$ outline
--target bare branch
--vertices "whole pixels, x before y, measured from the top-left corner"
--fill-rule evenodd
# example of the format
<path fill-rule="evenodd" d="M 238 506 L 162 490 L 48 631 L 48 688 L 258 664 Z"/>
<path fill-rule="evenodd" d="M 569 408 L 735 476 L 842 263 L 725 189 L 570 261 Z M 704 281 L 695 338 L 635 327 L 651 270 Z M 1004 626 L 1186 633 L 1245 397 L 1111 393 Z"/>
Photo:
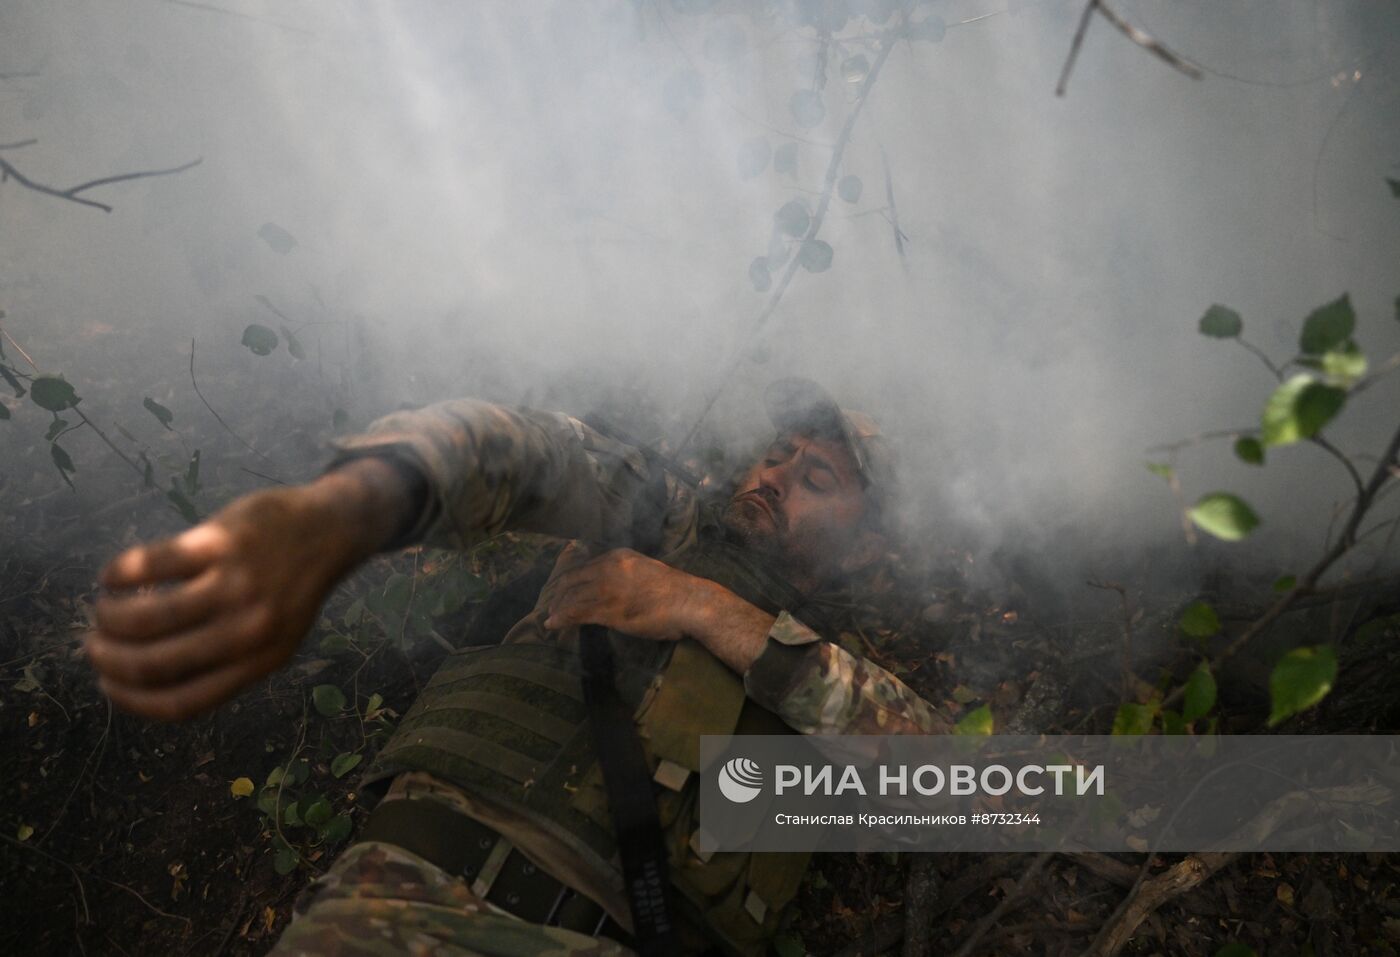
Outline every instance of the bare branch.
<path fill-rule="evenodd" d="M 0 144 L 0 150 L 17 149 L 37 144 L 38 140 L 34 138 L 7 144 Z"/>
<path fill-rule="evenodd" d="M 1201 79 L 1202 73 L 1199 68 L 1171 50 L 1144 31 L 1129 23 L 1113 10 L 1102 0 L 1088 0 L 1077 28 L 1056 89 L 1056 96 L 1064 96 L 1071 73 L 1076 62 L 1091 20 L 1094 14 L 1098 13 L 1134 43 L 1149 51 L 1175 69 L 1193 79 Z"/>
<path fill-rule="evenodd" d="M 78 193 L 103 185 L 148 177 L 171 175 L 182 172 L 202 163 L 202 157 L 180 166 L 168 169 L 139 171 L 100 178 L 66 189 L 55 188 L 29 179 L 5 159 L 0 158 L 0 183 L 10 178 L 29 190 L 111 213 L 113 206 L 79 197 Z M 8 148 L 29 145 L 32 141 L 10 144 Z"/>
<path fill-rule="evenodd" d="M 244 446 L 265 461 L 271 462 L 271 460 L 230 427 L 203 395 L 199 388 L 195 374 L 195 339 L 192 337 L 189 366 L 189 371 L 192 385 L 196 394 L 207 409 L 224 429 Z M 272 478 L 269 476 L 258 476 L 266 478 Z M 276 479 L 272 481 L 281 481 Z"/>
<path fill-rule="evenodd" d="M 1345 468 L 1354 485 L 1358 495 L 1362 494 L 1364 487 L 1361 476 L 1350 459 L 1321 435 L 1316 433 L 1308 440 L 1313 444 L 1323 449 L 1339 461 Z"/>
<path fill-rule="evenodd" d="M 1267 367 L 1270 372 L 1278 381 L 1282 382 L 1284 377 L 1282 369 L 1275 365 L 1262 350 L 1240 337 L 1236 335 L 1235 339 L 1241 346 L 1255 355 Z"/>

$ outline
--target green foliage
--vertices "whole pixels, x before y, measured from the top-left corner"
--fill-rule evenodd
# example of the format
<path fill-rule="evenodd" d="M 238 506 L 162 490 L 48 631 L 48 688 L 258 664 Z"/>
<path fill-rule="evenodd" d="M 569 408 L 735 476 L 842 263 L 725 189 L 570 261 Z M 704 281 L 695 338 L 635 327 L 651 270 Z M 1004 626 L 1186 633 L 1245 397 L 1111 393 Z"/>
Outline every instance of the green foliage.
<path fill-rule="evenodd" d="M 833 248 L 823 240 L 809 239 L 802 242 L 798 255 L 799 264 L 810 272 L 823 272 L 830 268 L 833 258 Z"/>
<path fill-rule="evenodd" d="M 356 753 L 342 753 L 333 760 L 331 766 L 331 772 L 334 778 L 342 778 L 361 763 L 363 755 Z"/>
<path fill-rule="evenodd" d="M 1328 644 L 1297 648 L 1284 655 L 1275 666 L 1270 678 L 1271 713 L 1267 723 L 1272 727 L 1293 715 L 1317 704 L 1330 692 L 1337 673 L 1337 660 L 1334 648 Z"/>
<path fill-rule="evenodd" d="M 1346 402 L 1346 392 L 1342 389 L 1317 382 L 1309 375 L 1304 373 L 1292 377 L 1278 387 L 1268 400 L 1262 416 L 1262 438 L 1265 446 L 1276 446 L 1290 444 L 1313 436 L 1341 411 Z"/>
<path fill-rule="evenodd" d="M 346 702 L 344 693 L 335 685 L 327 684 L 314 686 L 312 693 L 312 701 L 317 712 L 326 717 L 334 717 L 339 715 L 343 712 Z"/>
<path fill-rule="evenodd" d="M 68 421 L 56 415 L 47 429 L 44 436 L 45 441 L 53 442 L 69 425 Z"/>
<path fill-rule="evenodd" d="M 1237 338 L 1242 332 L 1242 319 L 1238 312 L 1216 303 L 1210 307 L 1199 321 L 1199 331 L 1203 335 L 1215 338 Z"/>
<path fill-rule="evenodd" d="M 29 391 L 32 400 L 43 409 L 55 413 L 77 406 L 81 401 L 74 389 L 61 375 L 42 374 L 33 378 Z"/>
<path fill-rule="evenodd" d="M 1111 734 L 1116 735 L 1141 735 L 1150 733 L 1157 710 L 1156 706 L 1129 702 L 1121 704 L 1115 716 Z"/>
<path fill-rule="evenodd" d="M 1183 721 L 1187 723 L 1193 722 L 1207 714 L 1215 705 L 1217 694 L 1216 683 L 1207 662 L 1202 662 L 1191 675 L 1185 687 L 1182 714 Z"/>
<path fill-rule="evenodd" d="M 1330 383 L 1347 389 L 1365 375 L 1368 368 L 1368 361 L 1355 342 L 1349 340 L 1340 347 L 1329 351 L 1323 355 L 1320 366 Z"/>
<path fill-rule="evenodd" d="M 788 236 L 799 237 L 804 236 L 808 231 L 811 221 L 810 213 L 804 201 L 798 200 L 792 200 L 782 206 L 774 215 L 774 226 L 777 231 Z"/>
<path fill-rule="evenodd" d="M 955 724 L 954 733 L 961 735 L 983 736 L 994 734 L 994 717 L 989 705 L 984 704 L 966 715 Z"/>
<path fill-rule="evenodd" d="M 1151 473 L 1170 482 L 1175 474 L 1174 470 L 1169 464 L 1149 462 L 1144 465 Z"/>
<path fill-rule="evenodd" d="M 262 356 L 268 355 L 277 348 L 279 340 L 276 332 L 266 326 L 254 323 L 247 326 L 244 331 L 240 343 L 251 350 L 255 355 Z"/>
<path fill-rule="evenodd" d="M 1241 499 L 1229 493 L 1219 492 L 1204 496 L 1188 512 L 1188 516 L 1195 525 L 1209 534 L 1226 541 L 1237 541 L 1242 539 L 1261 523 L 1255 512 Z"/>
<path fill-rule="evenodd" d="M 1200 638 L 1207 638 L 1219 633 L 1221 626 L 1219 619 L 1213 608 L 1207 603 L 1199 601 L 1191 604 L 1184 609 L 1179 622 L 1181 630 L 1189 636 Z"/>
<path fill-rule="evenodd" d="M 863 191 L 863 184 L 859 177 L 852 175 L 846 175 L 839 180 L 836 187 L 837 195 L 845 202 L 854 204 L 859 201 Z"/>
<path fill-rule="evenodd" d="M 1307 355 L 1321 355 L 1343 345 L 1350 337 L 1355 327 L 1355 315 L 1348 296 L 1344 294 L 1340 298 L 1313 311 L 1306 319 L 1299 340 L 1300 351 Z"/>
<path fill-rule="evenodd" d="M 173 413 L 167 408 L 147 395 L 143 400 L 143 405 L 161 424 L 166 429 L 172 431 L 171 424 L 173 421 Z"/>
<path fill-rule="evenodd" d="M 0 402 L 0 420 L 7 420 L 11 418 L 11 414 L 7 406 Z"/>
<path fill-rule="evenodd" d="M 258 235 L 276 254 L 285 255 L 298 245 L 297 240 L 287 230 L 272 222 L 266 222 L 259 228 Z"/>
<path fill-rule="evenodd" d="M 281 329 L 283 337 L 287 343 L 288 351 L 294 359 L 303 360 L 306 358 L 306 353 L 301 343 L 291 330 L 282 324 Z"/>
<path fill-rule="evenodd" d="M 54 441 L 50 446 L 51 457 L 65 483 L 74 488 L 68 475 L 76 473 L 76 467 L 68 453 Z"/>
<path fill-rule="evenodd" d="M 1251 437 L 1242 437 L 1234 443 L 1234 452 L 1239 459 L 1247 464 L 1258 465 L 1263 465 L 1265 460 L 1264 446 L 1258 439 Z"/>
<path fill-rule="evenodd" d="M 1297 579 L 1295 575 L 1284 575 L 1275 580 L 1272 586 L 1272 590 L 1277 593 L 1285 593 L 1292 590 L 1297 585 Z"/>
<path fill-rule="evenodd" d="M 166 498 L 176 510 L 189 524 L 194 525 L 200 522 L 201 518 L 194 505 L 180 487 L 176 478 L 172 476 L 170 480 L 170 487 L 166 494 Z"/>

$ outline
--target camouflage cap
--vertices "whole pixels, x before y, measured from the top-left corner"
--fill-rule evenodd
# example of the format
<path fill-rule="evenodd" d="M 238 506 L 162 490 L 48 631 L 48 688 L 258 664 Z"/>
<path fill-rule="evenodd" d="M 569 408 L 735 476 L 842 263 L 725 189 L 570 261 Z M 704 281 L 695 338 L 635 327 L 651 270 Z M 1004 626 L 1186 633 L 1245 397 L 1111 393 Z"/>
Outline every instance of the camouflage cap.
<path fill-rule="evenodd" d="M 765 392 L 765 404 L 770 420 L 781 431 L 811 432 L 841 440 L 850 452 L 867 493 L 879 508 L 886 510 L 897 496 L 897 463 L 889 441 L 873 418 L 862 412 L 844 409 L 815 381 L 800 377 L 790 377 L 774 381 Z"/>

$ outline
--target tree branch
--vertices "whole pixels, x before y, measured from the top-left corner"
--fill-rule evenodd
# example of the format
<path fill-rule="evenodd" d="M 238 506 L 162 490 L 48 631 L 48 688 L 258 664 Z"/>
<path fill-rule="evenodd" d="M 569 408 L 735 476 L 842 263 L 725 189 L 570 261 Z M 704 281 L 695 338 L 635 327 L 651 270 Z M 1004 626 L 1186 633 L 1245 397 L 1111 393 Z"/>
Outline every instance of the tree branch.
<path fill-rule="evenodd" d="M 202 157 L 180 166 L 167 169 L 138 171 L 105 177 L 89 181 L 67 189 L 59 189 L 29 179 L 5 159 L 0 158 L 0 182 L 11 179 L 29 190 L 82 205 L 93 207 L 109 213 L 114 208 L 106 204 L 78 197 L 78 193 L 103 185 L 148 177 L 171 175 L 187 170 L 202 163 Z M 31 140 L 15 144 L 10 144 L 8 148 L 27 145 L 36 141 Z"/>
<path fill-rule="evenodd" d="M 1102 0 L 1088 0 L 1080 19 L 1072 44 L 1055 91 L 1057 96 L 1064 96 L 1071 73 L 1076 62 L 1090 22 L 1095 12 L 1101 15 L 1131 41 L 1150 52 L 1178 71 L 1191 78 L 1199 80 L 1202 76 L 1201 70 L 1171 50 L 1144 31 L 1129 23 L 1114 11 Z"/>

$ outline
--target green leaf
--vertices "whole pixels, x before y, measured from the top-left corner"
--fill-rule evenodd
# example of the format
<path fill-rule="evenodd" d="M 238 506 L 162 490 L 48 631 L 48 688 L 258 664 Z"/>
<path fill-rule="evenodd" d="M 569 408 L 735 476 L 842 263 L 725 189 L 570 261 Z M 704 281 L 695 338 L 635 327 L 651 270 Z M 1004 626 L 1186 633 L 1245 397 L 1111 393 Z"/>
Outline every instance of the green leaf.
<path fill-rule="evenodd" d="M 770 144 L 766 136 L 761 136 L 747 141 L 740 146 L 737 156 L 737 168 L 739 176 L 745 180 L 751 179 L 757 176 L 767 168 L 772 152 Z"/>
<path fill-rule="evenodd" d="M 278 794 L 275 789 L 264 789 L 259 794 L 257 800 L 257 807 L 271 822 L 277 815 Z"/>
<path fill-rule="evenodd" d="M 289 804 L 283 809 L 282 818 L 282 825 L 288 827 L 297 827 L 303 824 L 299 814 L 297 804 L 294 802 Z"/>
<path fill-rule="evenodd" d="M 1315 705 L 1323 699 L 1331 689 L 1337 673 L 1337 661 L 1334 648 L 1329 644 L 1296 648 L 1285 655 L 1275 666 L 1270 678 L 1271 713 L 1267 724 L 1272 727 L 1289 717 Z"/>
<path fill-rule="evenodd" d="M 66 428 L 69 424 L 66 420 L 56 415 L 46 430 L 44 437 L 45 441 L 53 442 Z"/>
<path fill-rule="evenodd" d="M 1187 723 L 1179 713 L 1167 709 L 1161 713 L 1162 728 L 1164 733 L 1170 735 L 1183 735 L 1187 733 Z"/>
<path fill-rule="evenodd" d="M 1150 472 L 1168 481 L 1174 477 L 1174 470 L 1169 464 L 1149 462 L 1144 465 Z"/>
<path fill-rule="evenodd" d="M 825 117 L 825 107 L 821 94 L 814 90 L 800 90 L 793 94 L 789 104 L 791 113 L 798 126 L 806 129 L 810 129 L 820 124 Z"/>
<path fill-rule="evenodd" d="M 305 782 L 309 777 L 310 773 L 310 766 L 307 760 L 304 759 L 293 762 L 288 769 L 288 773 L 290 776 L 290 781 L 293 786 L 299 786 Z"/>
<path fill-rule="evenodd" d="M 1221 626 L 1217 614 L 1209 604 L 1198 600 L 1184 609 L 1179 622 L 1179 626 L 1184 633 L 1193 637 L 1207 638 L 1219 633 Z"/>
<path fill-rule="evenodd" d="M 365 715 L 367 716 L 382 707 L 384 702 L 382 696 L 378 693 L 374 693 L 369 698 L 365 706 Z"/>
<path fill-rule="evenodd" d="M 283 256 L 297 246 L 297 240 L 286 230 L 273 222 L 267 222 L 260 227 L 258 234 L 274 252 Z"/>
<path fill-rule="evenodd" d="M 802 242 L 798 255 L 798 260 L 802 267 L 813 273 L 823 272 L 830 268 L 833 257 L 833 248 L 823 240 L 809 239 Z"/>
<path fill-rule="evenodd" d="M 1322 356 L 1321 369 L 1332 383 L 1344 388 L 1348 388 L 1367 373 L 1368 361 L 1355 342 L 1349 340 L 1340 347 L 1329 351 Z"/>
<path fill-rule="evenodd" d="M 787 142 L 778 147 L 774 152 L 772 160 L 774 173 L 778 174 L 795 175 L 797 171 L 798 144 L 794 142 Z"/>
<path fill-rule="evenodd" d="M 287 343 L 288 351 L 294 359 L 303 360 L 306 358 L 306 353 L 302 345 L 293 332 L 288 329 L 285 325 L 280 326 L 283 337 Z"/>
<path fill-rule="evenodd" d="M 782 206 L 774 215 L 775 228 L 781 233 L 795 237 L 805 236 L 810 224 L 810 214 L 804 202 L 800 200 L 792 200 Z"/>
<path fill-rule="evenodd" d="M 317 646 L 321 655 L 334 655 L 350 650 L 350 641 L 347 635 L 337 632 L 332 632 L 323 636 Z"/>
<path fill-rule="evenodd" d="M 1285 575 L 1276 579 L 1272 586 L 1273 591 L 1277 593 L 1285 593 L 1292 590 L 1297 585 L 1297 579 L 1295 575 Z"/>
<path fill-rule="evenodd" d="M 756 292 L 765 293 L 771 288 L 772 278 L 767 257 L 757 257 L 751 263 L 747 274 Z"/>
<path fill-rule="evenodd" d="M 201 451 L 196 449 L 189 460 L 184 478 L 185 489 L 188 495 L 192 496 L 198 493 L 199 487 L 199 478 Z"/>
<path fill-rule="evenodd" d="M 173 421 L 173 413 L 167 408 L 148 396 L 143 398 L 143 406 L 168 430 L 173 430 L 170 425 Z"/>
<path fill-rule="evenodd" d="M 859 83 L 866 78 L 870 70 L 870 64 L 868 59 L 863 53 L 844 59 L 841 65 L 841 76 L 847 83 Z"/>
<path fill-rule="evenodd" d="M 1264 446 L 1257 438 L 1245 436 L 1235 441 L 1234 452 L 1239 459 L 1248 464 L 1255 465 L 1264 465 L 1265 457 Z"/>
<path fill-rule="evenodd" d="M 1120 706 L 1115 716 L 1111 734 L 1116 735 L 1141 735 L 1150 733 L 1157 710 L 1156 706 L 1133 703 L 1125 703 Z"/>
<path fill-rule="evenodd" d="M 11 414 L 7 406 L 0 402 L 0 420 L 7 420 L 11 418 Z"/>
<path fill-rule="evenodd" d="M 357 753 L 342 753 L 333 760 L 331 766 L 331 774 L 337 779 L 343 777 L 361 763 L 363 756 Z"/>
<path fill-rule="evenodd" d="M 1188 516 L 1193 523 L 1207 533 L 1226 541 L 1240 541 L 1259 525 L 1259 518 L 1247 504 L 1234 495 L 1221 492 L 1204 496 L 1188 512 Z"/>
<path fill-rule="evenodd" d="M 858 202 L 863 192 L 863 184 L 859 177 L 852 175 L 848 175 L 841 178 L 837 184 L 837 195 L 845 202 L 854 204 Z"/>
<path fill-rule="evenodd" d="M 301 815 L 304 822 L 309 826 L 318 828 L 325 824 L 333 816 L 333 809 L 325 798 L 317 796 L 312 798 L 310 803 L 303 808 Z"/>
<path fill-rule="evenodd" d="M 1348 296 L 1344 296 L 1313 311 L 1306 319 L 1299 340 L 1300 352 L 1311 355 L 1320 355 L 1340 346 L 1351 337 L 1355 323 L 1355 315 Z"/>
<path fill-rule="evenodd" d="M 300 860 L 300 856 L 294 849 L 288 848 L 278 849 L 274 857 L 273 866 L 277 874 L 285 876 L 295 870 Z"/>
<path fill-rule="evenodd" d="M 344 694 L 337 686 L 329 684 L 322 684 L 314 687 L 312 691 L 312 698 L 315 709 L 322 715 L 328 717 L 335 717 L 343 711 L 346 701 Z"/>
<path fill-rule="evenodd" d="M 1242 943 L 1237 942 L 1233 942 L 1223 946 L 1216 952 L 1215 957 L 1257 957 L 1256 951 L 1252 948 Z"/>
<path fill-rule="evenodd" d="M 994 730 L 994 718 L 989 705 L 985 704 L 970 712 L 957 722 L 954 728 L 954 734 L 980 736 L 991 735 Z"/>
<path fill-rule="evenodd" d="M 1346 394 L 1344 390 L 1317 382 L 1306 374 L 1299 374 L 1280 385 L 1267 401 L 1262 417 L 1262 439 L 1265 446 L 1286 445 L 1311 437 L 1330 421 L 1345 406 Z"/>
<path fill-rule="evenodd" d="M 22 397 L 26 394 L 26 390 L 8 366 L 0 364 L 0 377 L 3 377 L 12 389 L 16 398 Z"/>
<path fill-rule="evenodd" d="M 1217 686 L 1207 662 L 1202 662 L 1192 674 L 1185 687 L 1182 716 L 1183 720 L 1188 723 L 1193 722 L 1208 713 L 1215 705 L 1217 693 Z"/>
<path fill-rule="evenodd" d="M 201 519 L 196 508 L 179 486 L 175 478 L 171 476 L 169 489 L 166 493 L 166 497 L 176 510 L 190 525 L 197 525 Z"/>
<path fill-rule="evenodd" d="M 276 332 L 266 326 L 254 323 L 246 327 L 240 343 L 250 349 L 255 355 L 266 356 L 276 349 L 279 342 Z"/>
<path fill-rule="evenodd" d="M 1199 330 L 1201 334 L 1209 337 L 1225 339 L 1238 337 L 1242 330 L 1242 319 L 1239 313 L 1225 306 L 1215 304 L 1210 307 L 1199 321 Z"/>
<path fill-rule="evenodd" d="M 273 767 L 268 774 L 263 787 L 268 788 L 275 787 L 283 780 L 284 770 L 281 765 Z"/>
<path fill-rule="evenodd" d="M 48 411 L 59 412 L 71 407 L 75 407 L 81 401 L 74 389 L 61 375 L 39 375 L 32 380 L 29 394 L 36 404 Z"/>
<path fill-rule="evenodd" d="M 347 814 L 341 813 L 330 818 L 319 830 L 319 835 L 322 841 L 331 844 L 336 844 L 345 840 L 350 834 L 352 827 L 351 819 Z"/>
<path fill-rule="evenodd" d="M 59 470 L 64 473 L 76 473 L 76 468 L 69 454 L 60 446 L 56 443 L 52 443 L 50 446 L 52 460 Z"/>

